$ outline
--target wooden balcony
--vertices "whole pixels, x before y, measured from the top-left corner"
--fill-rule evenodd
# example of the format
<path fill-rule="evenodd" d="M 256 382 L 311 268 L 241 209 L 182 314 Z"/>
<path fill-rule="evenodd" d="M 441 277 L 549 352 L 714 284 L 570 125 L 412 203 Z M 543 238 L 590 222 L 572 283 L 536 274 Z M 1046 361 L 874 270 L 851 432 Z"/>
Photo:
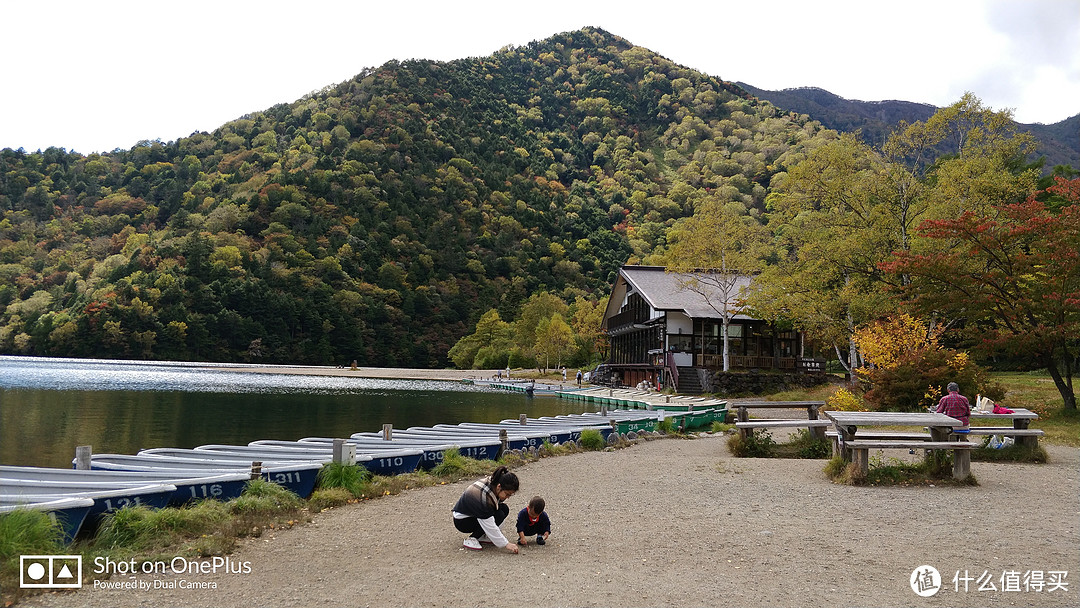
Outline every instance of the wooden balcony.
<path fill-rule="evenodd" d="M 824 361 L 800 358 L 776 358 L 769 356 L 751 356 L 729 355 L 730 369 L 735 370 L 754 369 L 788 371 L 803 373 L 824 373 Z M 722 355 L 716 354 L 699 354 L 694 357 L 697 366 L 715 370 L 723 369 L 723 362 Z"/>

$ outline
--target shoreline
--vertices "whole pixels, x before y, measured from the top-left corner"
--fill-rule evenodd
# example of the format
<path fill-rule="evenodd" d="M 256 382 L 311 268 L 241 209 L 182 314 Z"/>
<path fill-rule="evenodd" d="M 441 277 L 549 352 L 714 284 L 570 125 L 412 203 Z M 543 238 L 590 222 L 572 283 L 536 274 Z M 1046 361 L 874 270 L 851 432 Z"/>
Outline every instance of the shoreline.
<path fill-rule="evenodd" d="M 522 382 L 533 378 L 514 376 L 500 379 L 496 378 L 500 370 L 474 370 L 403 368 L 305 366 L 288 366 L 282 365 L 231 367 L 226 367 L 215 364 L 207 364 L 203 369 L 228 372 L 324 376 L 381 379 L 446 381 L 456 382 L 474 380 L 489 382 L 510 383 Z M 578 371 L 567 368 L 567 381 L 556 378 L 538 378 L 536 382 L 550 385 L 558 385 L 565 388 L 577 388 L 574 374 Z M 521 375 L 533 372 L 523 370 L 513 370 Z"/>
<path fill-rule="evenodd" d="M 132 590 L 91 589 L 30 597 L 18 605 L 76 608 L 100 606 L 178 608 L 306 607 L 314 604 L 374 606 L 688 606 L 882 606 L 943 605 L 973 607 L 991 605 L 1075 606 L 1078 591 L 1072 574 L 1067 590 L 1048 591 L 953 589 L 953 573 L 987 573 L 996 582 L 1006 571 L 1075 571 L 1080 565 L 1080 530 L 1076 522 L 1080 449 L 1047 445 L 1052 460 L 1048 464 L 976 463 L 980 486 L 851 486 L 832 484 L 822 472 L 823 460 L 734 458 L 727 452 L 725 435 L 708 435 L 695 439 L 658 439 L 610 452 L 584 452 L 539 460 L 514 469 L 521 479 L 521 492 L 507 501 L 513 515 L 535 494 L 546 498 L 554 532 L 545 547 L 531 543 L 514 556 L 492 547 L 469 552 L 451 523 L 450 508 L 471 480 L 426 487 L 330 509 L 315 516 L 313 523 L 274 531 L 242 542 L 230 559 L 250 565 L 250 573 L 221 572 L 186 577 L 208 585 L 202 588 L 168 587 L 183 576 L 138 574 L 130 580 L 151 585 Z M 925 563 L 941 570 L 941 592 L 931 601 L 915 595 L 908 578 Z M 1019 499 L 1025 503 L 1023 513 L 999 508 Z M 514 530 L 512 521 L 502 526 L 505 533 Z"/>

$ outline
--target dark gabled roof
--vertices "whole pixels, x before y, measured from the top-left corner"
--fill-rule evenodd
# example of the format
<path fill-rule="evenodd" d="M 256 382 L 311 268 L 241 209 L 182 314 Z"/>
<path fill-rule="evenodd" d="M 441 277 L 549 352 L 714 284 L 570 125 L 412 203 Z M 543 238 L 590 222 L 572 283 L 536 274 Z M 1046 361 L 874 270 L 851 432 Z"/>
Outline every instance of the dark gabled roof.
<path fill-rule="evenodd" d="M 687 284 L 694 280 L 695 273 L 685 273 L 667 272 L 665 267 L 624 265 L 619 271 L 628 284 L 646 300 L 655 310 L 680 311 L 692 318 L 714 318 L 720 316 L 716 309 L 721 307 L 722 298 L 720 290 L 705 283 L 697 283 L 710 294 L 710 299 L 716 307 L 710 305 L 709 301 L 701 294 L 688 288 Z M 746 275 L 742 275 L 737 278 L 729 299 L 729 305 L 735 305 L 734 300 L 739 297 L 749 288 L 752 278 Z M 735 315 L 736 319 L 752 319 L 745 315 Z M 703 271 L 697 275 L 716 274 L 709 271 Z"/>

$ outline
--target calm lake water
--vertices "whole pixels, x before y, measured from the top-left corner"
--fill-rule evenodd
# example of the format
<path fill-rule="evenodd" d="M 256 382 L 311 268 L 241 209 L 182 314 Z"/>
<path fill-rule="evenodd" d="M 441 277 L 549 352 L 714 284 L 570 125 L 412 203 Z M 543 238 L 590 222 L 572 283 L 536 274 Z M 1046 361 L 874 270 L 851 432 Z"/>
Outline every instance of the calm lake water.
<path fill-rule="evenodd" d="M 229 366 L 235 372 L 199 369 L 207 364 L 37 358 L 0 356 L 0 464 L 70 467 L 77 445 L 92 445 L 94 453 L 134 453 L 147 447 L 193 447 L 210 443 L 243 444 L 260 439 L 294 440 L 309 436 L 346 437 L 357 431 L 379 431 L 386 422 L 397 428 L 461 422 L 495 422 L 525 413 L 532 417 L 584 412 L 582 403 L 548 396 L 531 397 L 452 382 L 393 380 L 255 373 L 240 365 Z"/>

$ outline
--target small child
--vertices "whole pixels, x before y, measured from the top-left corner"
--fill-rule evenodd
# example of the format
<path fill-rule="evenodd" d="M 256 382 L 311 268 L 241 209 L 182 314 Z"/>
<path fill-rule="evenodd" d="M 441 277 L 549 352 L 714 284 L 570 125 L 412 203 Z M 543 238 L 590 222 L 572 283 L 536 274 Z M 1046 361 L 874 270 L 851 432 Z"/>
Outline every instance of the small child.
<path fill-rule="evenodd" d="M 519 535 L 518 544 L 524 547 L 527 543 L 527 536 L 536 535 L 536 543 L 543 546 L 551 532 L 550 520 L 545 512 L 545 502 L 543 498 L 536 496 L 529 501 L 527 507 L 518 512 L 517 529 Z"/>

